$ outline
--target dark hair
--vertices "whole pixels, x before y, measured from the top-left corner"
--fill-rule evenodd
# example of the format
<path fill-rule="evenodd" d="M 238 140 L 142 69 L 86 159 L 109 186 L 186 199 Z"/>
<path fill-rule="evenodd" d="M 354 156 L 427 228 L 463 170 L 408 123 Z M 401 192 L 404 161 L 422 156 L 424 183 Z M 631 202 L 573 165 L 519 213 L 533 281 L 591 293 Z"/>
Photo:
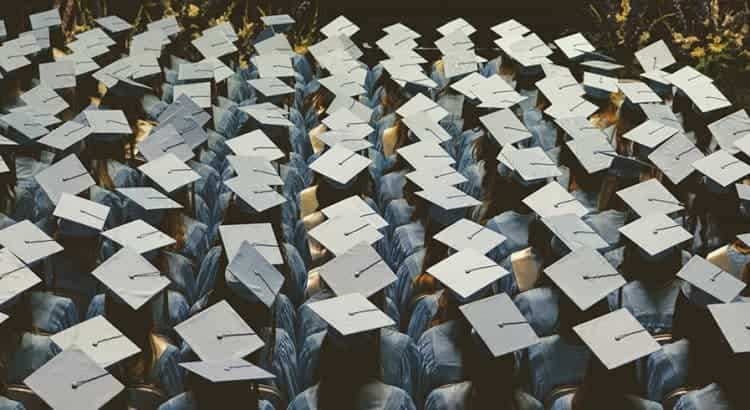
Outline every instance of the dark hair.
<path fill-rule="evenodd" d="M 667 251 L 656 260 L 648 260 L 638 246 L 628 238 L 620 237 L 625 244 L 623 251 L 623 259 L 622 264 L 618 267 L 623 276 L 629 281 L 638 280 L 647 284 L 658 285 L 669 282 L 675 278 L 682 265 L 682 251 L 680 247 L 674 247 Z"/>
<path fill-rule="evenodd" d="M 371 195 L 372 187 L 372 182 L 369 172 L 365 171 L 358 174 L 351 186 L 341 189 L 333 185 L 323 176 L 316 173 L 314 178 L 313 185 L 317 186 L 316 197 L 318 204 L 318 209 L 323 209 L 340 201 L 354 195 L 361 196 L 367 196 Z"/>
<path fill-rule="evenodd" d="M 514 375 L 516 362 L 513 353 L 494 358 L 489 353 L 485 345 L 477 346 L 482 342 L 472 335 L 470 326 L 465 326 L 466 330 L 462 329 L 460 344 L 463 361 L 463 371 L 465 378 L 471 382 L 471 388 L 464 399 L 465 408 L 473 410 L 491 410 L 501 408 L 507 410 L 521 410 L 516 391 L 518 387 Z"/>
<path fill-rule="evenodd" d="M 198 410 L 208 410 L 216 408 L 218 403 L 242 403 L 243 407 L 250 409 L 258 409 L 259 395 L 257 384 L 249 382 L 231 382 L 213 383 L 191 372 L 187 372 L 185 379 L 185 390 L 191 392 L 196 401 Z"/>
<path fill-rule="evenodd" d="M 320 351 L 319 365 L 317 371 L 318 386 L 317 409 L 322 410 L 349 409 L 355 409 L 357 398 L 363 385 L 373 380 L 381 379 L 380 331 L 375 331 L 367 335 L 355 335 L 355 337 L 368 337 L 364 342 L 344 345 L 333 342 L 330 329 L 328 334 L 323 339 Z"/>
<path fill-rule="evenodd" d="M 141 349 L 140 353 L 125 360 L 118 365 L 113 375 L 126 385 L 138 384 L 148 375 L 158 358 L 154 357 L 155 348 L 153 344 L 152 335 L 154 331 L 154 323 L 151 302 L 147 303 L 138 310 L 134 310 L 124 302 L 118 300 L 109 290 L 104 296 L 104 316 L 112 323 L 129 339 Z M 167 297 L 165 293 L 161 293 L 160 297 Z"/>
<path fill-rule="evenodd" d="M 577 305 L 573 302 L 571 298 L 564 294 L 561 294 L 559 300 L 559 313 L 558 315 L 559 327 L 558 335 L 569 343 L 576 344 L 582 344 L 583 342 L 573 330 L 573 327 L 603 315 L 609 312 L 609 308 L 606 299 L 599 301 L 588 309 L 583 311 L 579 309 Z"/>
<path fill-rule="evenodd" d="M 583 382 L 574 393 L 570 410 L 599 410 L 605 408 L 615 410 L 628 410 L 632 409 L 625 395 L 633 390 L 633 384 L 634 364 L 626 365 L 613 370 L 608 370 L 596 356 L 592 355 L 589 360 L 586 373 Z"/>

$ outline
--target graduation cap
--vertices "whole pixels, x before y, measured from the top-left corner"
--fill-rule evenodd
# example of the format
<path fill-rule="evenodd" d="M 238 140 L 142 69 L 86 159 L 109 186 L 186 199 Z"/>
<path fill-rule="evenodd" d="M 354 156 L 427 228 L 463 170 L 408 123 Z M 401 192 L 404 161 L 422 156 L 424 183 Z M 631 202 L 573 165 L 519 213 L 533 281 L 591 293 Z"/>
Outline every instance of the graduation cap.
<path fill-rule="evenodd" d="M 566 255 L 544 270 L 548 277 L 577 305 L 580 310 L 585 311 L 614 291 L 625 285 L 626 281 L 608 261 L 605 257 L 592 248 L 581 247 Z"/>
<path fill-rule="evenodd" d="M 39 64 L 39 69 L 40 83 L 45 85 L 53 89 L 57 89 L 74 88 L 76 85 L 76 70 L 75 63 L 68 61 L 60 61 L 56 62 Z"/>
<path fill-rule="evenodd" d="M 257 67 L 260 78 L 293 77 L 295 72 L 289 55 L 273 53 L 275 54 L 264 54 L 253 57 L 253 64 Z"/>
<path fill-rule="evenodd" d="M 91 134 L 92 130 L 87 125 L 72 121 L 68 121 L 55 129 L 39 140 L 39 143 L 43 144 L 61 151 L 65 151 L 72 146 L 81 141 Z"/>
<path fill-rule="evenodd" d="M 140 219 L 113 228 L 102 233 L 102 235 L 122 246 L 131 248 L 141 254 L 157 249 L 172 245 L 176 242 L 174 239 Z"/>
<path fill-rule="evenodd" d="M 573 214 L 581 218 L 589 212 L 575 197 L 566 190 L 556 181 L 552 181 L 539 189 L 522 200 L 522 202 L 536 213 L 540 217 L 544 218 L 567 214 Z"/>
<path fill-rule="evenodd" d="M 610 371 L 639 359 L 661 349 L 660 345 L 627 309 L 623 308 L 576 326 L 572 328 L 596 356 Z"/>
<path fill-rule="evenodd" d="M 36 13 L 29 15 L 29 19 L 31 24 L 31 28 L 35 30 L 38 29 L 58 26 L 62 24 L 60 15 L 58 7 L 52 9 Z"/>
<path fill-rule="evenodd" d="M 52 335 L 50 339 L 62 350 L 76 349 L 83 352 L 92 359 L 95 363 L 103 368 L 109 367 L 141 352 L 140 348 L 103 316 L 99 315 Z"/>
<path fill-rule="evenodd" d="M 58 114 L 70 106 L 68 103 L 52 89 L 44 85 L 39 85 L 22 94 L 19 98 L 26 104 L 33 107 L 39 111 L 55 115 Z"/>
<path fill-rule="evenodd" d="M 200 175 L 173 154 L 167 153 L 154 160 L 140 166 L 137 168 L 167 192 L 170 193 L 176 190 L 200 179 Z"/>
<path fill-rule="evenodd" d="M 601 75 L 589 72 L 584 72 L 583 84 L 585 92 L 592 97 L 601 100 L 608 100 L 610 94 L 617 93 L 618 91 L 618 79 L 613 77 Z"/>
<path fill-rule="evenodd" d="M 635 52 L 635 56 L 641 66 L 645 72 L 650 72 L 663 69 L 672 65 L 677 62 L 666 44 L 663 40 L 659 40 Z"/>
<path fill-rule="evenodd" d="M 285 280 L 284 276 L 269 262 L 265 258 L 250 242 L 244 241 L 236 255 L 232 259 L 226 269 L 226 276 L 227 284 L 231 290 L 241 296 L 246 300 L 253 301 L 258 300 L 269 308 L 274 304 L 277 296 L 280 292 Z"/>
<path fill-rule="evenodd" d="M 18 296 L 40 283 L 41 279 L 17 257 L 13 254 L 12 250 L 6 247 L 0 250 L 0 307 L 3 307 Z"/>
<path fill-rule="evenodd" d="M 188 95 L 184 94 L 177 97 L 173 100 L 173 103 L 166 107 L 164 111 L 159 116 L 157 120 L 162 125 L 163 125 L 171 120 L 188 117 L 200 126 L 205 125 L 210 120 L 211 116 L 206 112 L 193 100 Z"/>
<path fill-rule="evenodd" d="M 368 223 L 376 229 L 381 229 L 388 226 L 388 222 L 384 219 L 359 196 L 354 195 L 339 201 L 320 210 L 327 218 L 331 219 L 339 217 L 354 217 L 359 218 L 363 221 Z"/>
<path fill-rule="evenodd" d="M 625 95 L 628 100 L 629 101 L 635 104 L 656 103 L 661 103 L 662 101 L 661 97 L 657 94 L 645 83 L 637 81 L 618 82 L 618 87 Z"/>
<path fill-rule="evenodd" d="M 230 262 L 236 256 L 241 246 L 249 238 L 253 238 L 251 243 L 272 265 L 280 265 L 285 263 L 280 251 L 280 247 L 275 236 L 271 223 L 259 223 L 256 224 L 220 225 L 219 231 L 227 258 Z"/>
<path fill-rule="evenodd" d="M 356 99 L 347 97 L 335 97 L 329 106 L 326 112 L 332 113 L 342 109 L 346 109 L 350 111 L 358 118 L 363 121 L 370 121 L 374 110 Z"/>
<path fill-rule="evenodd" d="M 194 157 L 194 153 L 189 145 L 175 127 L 171 124 L 168 124 L 155 131 L 136 145 L 139 151 L 147 161 L 155 160 L 167 153 L 173 154 L 181 161 L 186 162 Z"/>
<path fill-rule="evenodd" d="M 576 59 L 596 51 L 596 48 L 580 33 L 575 33 L 555 40 L 554 42 L 568 59 Z"/>
<path fill-rule="evenodd" d="M 87 56 L 74 53 L 62 56 L 58 61 L 69 61 L 74 63 L 75 69 L 75 75 L 80 76 L 99 70 L 100 66 L 91 58 Z"/>
<path fill-rule="evenodd" d="M 747 318 L 750 313 L 750 304 L 738 302 L 739 303 L 732 303 L 714 304 L 708 305 L 708 309 L 716 322 L 724 337 L 734 353 L 737 354 L 750 352 L 750 333 L 748 327 Z"/>
<path fill-rule="evenodd" d="M 503 78 L 496 74 L 490 77 L 479 87 L 473 90 L 474 93 L 480 101 L 479 108 L 498 109 L 505 109 L 513 106 L 526 99 L 526 97 L 516 92 L 514 88 L 509 85 Z"/>
<path fill-rule="evenodd" d="M 452 136 L 438 123 L 434 122 L 428 113 L 424 112 L 419 112 L 403 119 L 404 124 L 409 128 L 420 141 L 428 141 L 439 144 L 452 140 Z"/>
<path fill-rule="evenodd" d="M 449 166 L 441 166 L 439 167 L 425 167 L 406 174 L 405 177 L 423 190 L 439 190 L 443 187 L 448 186 L 455 186 L 463 183 L 469 180 L 464 175 Z"/>
<path fill-rule="evenodd" d="M 186 95 L 202 108 L 210 108 L 212 99 L 211 82 L 202 82 L 200 83 L 194 83 L 175 85 L 173 89 L 174 98 L 177 98 L 182 95 Z"/>
<path fill-rule="evenodd" d="M 722 303 L 728 303 L 734 300 L 746 286 L 744 282 L 730 273 L 723 270 L 714 264 L 703 258 L 695 254 L 682 268 L 677 274 L 678 277 L 684 280 Z"/>
<path fill-rule="evenodd" d="M 291 127 L 295 125 L 287 119 L 288 112 L 270 103 L 263 103 L 254 105 L 240 107 L 241 110 L 245 112 L 257 121 L 260 125 L 270 126 Z"/>
<path fill-rule="evenodd" d="M 54 216 L 64 220 L 69 221 L 87 228 L 90 228 L 98 232 L 102 230 L 110 211 L 110 207 L 67 193 L 62 193 L 53 214 Z M 88 233 L 89 229 L 84 229 L 84 234 Z"/>
<path fill-rule="evenodd" d="M 517 143 L 531 138 L 533 135 L 515 114 L 512 110 L 504 109 L 483 116 L 479 118 L 482 123 L 489 132 L 494 138 L 500 146 Z"/>
<path fill-rule="evenodd" d="M 125 20 L 120 17 L 115 15 L 103 17 L 94 20 L 94 21 L 107 31 L 114 34 L 117 34 L 122 32 L 133 28 L 133 26 Z"/>
<path fill-rule="evenodd" d="M 581 97 L 574 96 L 570 96 L 565 98 L 559 99 L 552 103 L 552 105 L 545 110 L 544 113 L 555 119 L 560 119 L 578 117 L 582 117 L 587 118 L 594 114 L 599 108 L 598 106 Z"/>
<path fill-rule="evenodd" d="M 356 216 L 343 216 L 329 219 L 309 231 L 307 234 L 320 243 L 335 255 L 340 255 L 346 252 L 358 243 L 363 242 L 370 244 L 375 243 L 384 237 L 369 221 L 361 219 L 358 215 Z"/>
<path fill-rule="evenodd" d="M 692 238 L 692 235 L 679 224 L 664 214 L 658 213 L 651 213 L 620 228 L 619 231 L 639 247 L 653 257 L 658 255 Z"/>
<path fill-rule="evenodd" d="M 370 135 L 374 130 L 369 124 L 369 122 L 361 119 L 351 111 L 345 108 L 343 108 L 333 111 L 324 119 L 322 121 L 326 126 L 332 130 L 341 131 L 345 131 L 355 138 L 364 138 Z"/>
<path fill-rule="evenodd" d="M 359 293 L 367 298 L 385 288 L 396 281 L 397 277 L 380 255 L 366 242 L 361 242 L 320 267 L 319 274 L 336 295 L 344 295 L 352 293 Z"/>
<path fill-rule="evenodd" d="M 450 88 L 458 92 L 474 101 L 478 101 L 479 99 L 476 93 L 477 89 L 481 88 L 483 84 L 487 82 L 487 77 L 475 72 L 464 77 L 457 81 L 455 81 L 450 84 Z"/>
<path fill-rule="evenodd" d="M 508 161 L 516 172 L 525 183 L 531 184 L 562 175 L 557 166 L 540 147 L 534 147 L 530 148 L 520 149 L 508 151 L 503 158 Z M 503 151 L 499 156 L 503 157 Z"/>
<path fill-rule="evenodd" d="M 433 238 L 449 247 L 458 251 L 466 249 L 473 249 L 483 254 L 487 253 L 501 244 L 506 240 L 506 237 L 486 227 L 467 219 L 461 219 L 437 233 Z"/>
<path fill-rule="evenodd" d="M 555 123 L 569 136 L 574 139 L 589 137 L 598 137 L 603 139 L 607 138 L 607 134 L 600 128 L 591 123 L 586 117 L 569 117 L 565 118 L 561 118 L 555 119 Z"/>
<path fill-rule="evenodd" d="M 232 168 L 238 176 L 251 177 L 254 182 L 258 184 L 262 184 L 272 186 L 279 186 L 284 185 L 284 181 L 278 173 L 275 167 L 265 158 L 257 156 L 240 156 L 228 155 L 227 158 Z"/>
<path fill-rule="evenodd" d="M 123 111 L 119 110 L 87 110 L 83 112 L 89 127 L 91 128 L 92 134 L 105 135 L 131 135 L 133 132 Z"/>
<path fill-rule="evenodd" d="M 117 188 L 117 192 L 118 192 L 137 204 L 146 211 L 151 211 L 169 209 L 179 209 L 183 206 L 152 187 L 132 187 L 130 188 Z"/>
<path fill-rule="evenodd" d="M 266 25 L 272 27 L 276 31 L 283 32 L 288 31 L 295 22 L 295 20 L 290 16 L 286 14 L 281 15 L 261 16 L 261 21 Z"/>
<path fill-rule="evenodd" d="M 22 106 L 9 109 L 13 113 L 18 112 L 22 112 L 32 119 L 35 123 L 31 124 L 31 128 L 46 127 L 53 126 L 61 123 L 61 120 L 57 117 L 53 115 L 39 110 L 32 106 Z"/>
<path fill-rule="evenodd" d="M 581 218 L 574 214 L 564 214 L 547 217 L 540 219 L 555 236 L 555 238 L 564 244 L 571 251 L 586 247 L 596 249 L 607 248 L 609 245 L 597 232 L 584 222 Z"/>
<path fill-rule="evenodd" d="M 220 60 L 214 57 L 215 58 L 207 58 L 202 61 L 211 65 L 213 72 L 213 81 L 218 84 L 224 81 L 233 76 L 234 76 L 235 72 L 229 67 Z"/>
<path fill-rule="evenodd" d="M 6 73 L 11 73 L 19 69 L 27 66 L 31 64 L 31 61 L 26 57 L 26 53 L 17 46 L 12 44 L 4 43 L 0 48 L 0 68 Z"/>
<path fill-rule="evenodd" d="M 498 357 L 518 351 L 534 345 L 539 342 L 539 338 L 529 323 L 507 294 L 503 293 L 492 296 L 460 306 L 459 309 L 479 335 L 493 356 Z"/>
<path fill-rule="evenodd" d="M 680 203 L 657 179 L 650 179 L 616 192 L 616 193 L 638 216 L 646 216 L 654 213 L 658 213 L 668 215 L 685 209 L 684 204 Z"/>
<path fill-rule="evenodd" d="M 693 162 L 693 167 L 707 177 L 712 181 L 725 188 L 730 184 L 736 181 L 750 173 L 750 166 L 743 161 L 733 156 L 725 150 L 719 150 L 703 158 Z"/>
<path fill-rule="evenodd" d="M 175 16 L 167 16 L 160 19 L 147 24 L 147 28 L 150 30 L 160 30 L 164 32 L 167 36 L 172 36 L 177 34 L 182 30 Z"/>
<path fill-rule="evenodd" d="M 343 36 L 350 37 L 357 33 L 359 31 L 359 27 L 352 22 L 347 18 L 343 16 L 339 16 L 328 24 L 320 29 L 320 32 L 324 34 L 327 37 Z"/>
<path fill-rule="evenodd" d="M 607 153 L 615 153 L 614 149 L 607 139 L 600 136 L 592 135 L 579 138 L 566 142 L 567 146 L 588 174 L 593 174 L 600 171 L 609 169 L 615 159 Z"/>
<path fill-rule="evenodd" d="M 128 247 L 124 247 L 101 264 L 91 273 L 117 296 L 133 309 L 137 310 L 147 303 L 170 284 L 169 278 L 161 274 L 161 272 L 135 250 Z"/>
<path fill-rule="evenodd" d="M 1 120 L 9 126 L 14 132 L 11 137 L 19 143 L 26 143 L 46 135 L 48 132 L 47 128 L 43 126 L 41 122 L 32 117 L 29 112 L 15 111 L 0 117 Z"/>
<path fill-rule="evenodd" d="M 201 360 L 208 361 L 234 359 L 239 359 L 247 356 L 263 347 L 264 343 L 261 338 L 226 301 L 222 300 L 175 326 L 174 329 L 178 334 L 185 341 Z"/>
<path fill-rule="evenodd" d="M 227 360 L 219 360 L 188 362 L 180 363 L 180 366 L 192 373 L 197 375 L 213 383 L 244 382 L 256 382 L 262 380 L 273 380 L 275 376 L 260 367 L 241 359 L 229 359 Z"/>
<path fill-rule="evenodd" d="M 404 118 L 412 115 L 418 112 L 427 112 L 434 121 L 438 122 L 444 118 L 450 113 L 437 103 L 420 93 L 418 93 L 403 105 L 397 109 L 396 113 Z"/>
<path fill-rule="evenodd" d="M 53 203 L 57 204 L 64 193 L 77 194 L 96 184 L 91 176 L 75 154 L 72 154 L 34 175 L 36 180 Z"/>
<path fill-rule="evenodd" d="M 310 169 L 340 184 L 345 185 L 352 181 L 358 174 L 366 169 L 372 161 L 340 145 L 331 148 L 318 158 L 310 165 Z"/>
<path fill-rule="evenodd" d="M 463 299 L 467 299 L 509 273 L 506 270 L 484 255 L 479 251 L 469 248 L 453 254 L 427 269 L 427 272 L 433 276 Z"/>
<path fill-rule="evenodd" d="M 209 81 L 213 79 L 214 73 L 213 63 L 205 61 L 201 61 L 194 63 L 184 63 L 179 65 L 178 74 L 178 81 Z"/>
<path fill-rule="evenodd" d="M 308 307 L 325 321 L 341 335 L 348 336 L 378 329 L 394 325 L 395 323 L 392 319 L 361 294 L 357 293 L 352 293 L 320 301 L 309 303 Z"/>
<path fill-rule="evenodd" d="M 648 159 L 656 165 L 667 177 L 673 184 L 678 184 L 695 171 L 694 163 L 704 158 L 704 155 L 697 146 L 682 133 L 677 133 L 656 149 L 649 154 Z"/>
<path fill-rule="evenodd" d="M 418 170 L 422 169 L 441 168 L 447 167 L 455 163 L 454 158 L 438 144 L 431 141 L 422 141 L 397 149 L 397 153 L 413 167 Z"/>
<path fill-rule="evenodd" d="M 456 31 L 459 31 L 468 37 L 477 31 L 469 22 L 462 18 L 456 18 L 441 26 L 436 29 L 442 36 L 447 36 Z"/>
<path fill-rule="evenodd" d="M 716 121 L 708 124 L 708 128 L 722 149 L 733 155 L 739 152 L 740 147 L 735 144 L 744 137 L 750 136 L 750 117 L 745 110 L 739 110 Z"/>
<path fill-rule="evenodd" d="M 366 90 L 361 83 L 349 75 L 334 75 L 318 79 L 319 84 L 324 87 L 337 97 L 353 97 L 366 94 Z"/>
<path fill-rule="evenodd" d="M 653 149 L 680 131 L 679 129 L 653 120 L 647 120 L 633 129 L 624 134 L 623 137 L 649 149 Z"/>
<path fill-rule="evenodd" d="M 77 349 L 67 349 L 58 354 L 24 380 L 25 384 L 51 408 L 62 409 L 97 409 L 102 407 L 120 393 L 125 388 L 120 382 L 92 359 L 84 351 Z"/>
<path fill-rule="evenodd" d="M 294 94 L 294 89 L 279 79 L 274 77 L 263 78 L 248 80 L 248 82 L 251 86 L 262 94 L 267 97 L 272 97 L 282 95 Z"/>
<path fill-rule="evenodd" d="M 510 19 L 491 27 L 491 30 L 497 34 L 502 37 L 520 37 L 532 31 L 527 27 L 521 23 L 514 19 Z"/>
<path fill-rule="evenodd" d="M 224 184 L 235 194 L 254 210 L 259 213 L 278 206 L 286 202 L 286 198 L 282 195 L 274 188 L 260 182 L 256 182 L 254 176 L 242 175 L 224 181 Z"/>
<path fill-rule="evenodd" d="M 64 250 L 57 242 L 40 229 L 34 224 L 28 220 L 27 219 L 0 230 L 0 244 L 18 258 L 28 265 Z"/>

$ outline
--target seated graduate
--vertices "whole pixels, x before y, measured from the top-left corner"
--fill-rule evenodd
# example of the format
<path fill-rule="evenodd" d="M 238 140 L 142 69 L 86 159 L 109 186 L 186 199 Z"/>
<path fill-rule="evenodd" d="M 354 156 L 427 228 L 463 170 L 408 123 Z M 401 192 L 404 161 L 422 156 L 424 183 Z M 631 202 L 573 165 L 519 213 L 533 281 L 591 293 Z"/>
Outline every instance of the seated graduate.
<path fill-rule="evenodd" d="M 271 374 L 256 366 L 241 359 L 192 362 L 179 364 L 188 371 L 185 380 L 186 392 L 172 398 L 158 407 L 159 410 L 194 410 L 213 409 L 219 402 L 237 408 L 265 410 L 276 410 L 270 402 L 259 398 L 258 384 L 275 377 Z"/>
<path fill-rule="evenodd" d="M 386 315 L 360 294 L 353 293 L 317 302 L 310 305 L 330 326 L 321 346 L 318 383 L 298 395 L 289 406 L 290 410 L 334 409 L 343 408 L 355 410 L 411 410 L 416 408 L 411 398 L 401 389 L 381 382 L 380 328 L 395 325 L 394 321 Z"/>
<path fill-rule="evenodd" d="M 514 351 L 523 349 L 539 341 L 537 336 L 507 295 L 499 294 L 461 306 L 461 311 L 474 329 L 471 333 L 462 334 L 464 370 L 467 381 L 446 385 L 433 390 L 426 399 L 425 410 L 493 409 L 498 408 L 513 410 L 542 410 L 542 404 L 521 389 L 515 376 L 517 370 Z"/>

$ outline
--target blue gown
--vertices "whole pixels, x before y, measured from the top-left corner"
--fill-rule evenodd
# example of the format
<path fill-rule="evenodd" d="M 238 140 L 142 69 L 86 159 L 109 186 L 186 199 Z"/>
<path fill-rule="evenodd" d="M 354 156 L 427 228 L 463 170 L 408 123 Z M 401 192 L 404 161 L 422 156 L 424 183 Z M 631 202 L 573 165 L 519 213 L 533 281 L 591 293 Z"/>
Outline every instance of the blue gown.
<path fill-rule="evenodd" d="M 707 409 L 714 410 L 737 410 L 728 403 L 726 396 L 718 384 L 712 383 L 699 390 L 692 391 L 681 397 L 675 405 L 674 410 L 703 410 Z"/>
<path fill-rule="evenodd" d="M 45 333 L 52 334 L 59 332 L 75 325 L 79 322 L 77 307 L 71 299 L 53 294 L 49 292 L 34 291 L 30 293 L 30 302 L 33 326 L 40 331 Z"/>
<path fill-rule="evenodd" d="M 422 368 L 420 372 L 420 383 L 416 397 L 418 405 L 423 402 L 432 390 L 440 386 L 458 382 L 463 380 L 463 357 L 457 342 L 460 325 L 455 321 L 448 321 L 427 330 L 420 338 L 417 344 L 419 350 L 422 355 Z"/>
<path fill-rule="evenodd" d="M 440 387 L 432 391 L 426 399 L 424 410 L 462 410 L 466 409 L 465 399 L 471 388 L 471 382 L 467 381 Z M 520 391 L 516 391 L 516 398 L 519 405 L 519 410 L 543 410 L 542 404 L 527 393 Z"/>
<path fill-rule="evenodd" d="M 648 286 L 643 282 L 638 280 L 628 283 L 619 290 L 612 292 L 608 297 L 609 308 L 612 312 L 624 306 L 651 334 L 671 333 L 675 304 L 683 280 L 675 279 L 660 287 Z"/>
<path fill-rule="evenodd" d="M 558 308 L 560 291 L 554 288 L 548 287 L 540 287 L 527 290 L 518 294 L 514 299 L 516 305 L 539 337 L 551 336 L 557 332 L 558 326 Z"/>
<path fill-rule="evenodd" d="M 7 364 L 7 381 L 11 384 L 23 384 L 23 380 L 40 368 L 61 351 L 48 337 L 27 332 L 22 335 L 20 343 L 15 351 L 9 357 L 9 361 Z"/>
<path fill-rule="evenodd" d="M 647 400 L 636 396 L 628 395 L 626 399 L 628 403 L 628 409 L 637 410 L 661 410 L 663 409 L 662 405 L 656 402 Z M 572 407 L 572 401 L 574 394 L 570 393 L 558 398 L 552 405 L 551 410 L 570 410 Z"/>
<path fill-rule="evenodd" d="M 158 410 L 198 410 L 198 404 L 193 394 L 189 392 L 186 392 L 173 397 L 158 407 Z M 271 403 L 265 400 L 260 400 L 259 403 L 258 410 L 276 410 Z"/>
<path fill-rule="evenodd" d="M 531 213 L 527 214 L 521 214 L 513 210 L 509 210 L 492 218 L 486 223 L 486 227 L 505 236 L 507 240 L 489 252 L 488 256 L 497 262 L 500 262 L 513 253 L 528 247 L 528 232 L 529 224 L 535 219 L 535 214 Z"/>
<path fill-rule="evenodd" d="M 377 381 L 373 381 L 363 387 L 359 394 L 357 408 L 348 410 L 417 410 L 411 398 L 401 389 Z M 316 385 L 299 394 L 289 405 L 288 410 L 317 410 L 317 392 L 318 386 Z"/>
<path fill-rule="evenodd" d="M 655 401 L 661 401 L 676 389 L 687 386 L 688 364 L 688 355 L 689 343 L 685 338 L 669 344 L 662 345 L 662 349 L 655 352 L 648 356 L 647 363 L 647 371 L 648 379 L 646 383 L 646 398 Z"/>
<path fill-rule="evenodd" d="M 557 387 L 565 385 L 579 385 L 583 380 L 591 353 L 585 344 L 578 345 L 569 343 L 556 334 L 552 336 L 543 337 L 538 344 L 531 346 L 527 349 L 528 358 L 527 367 L 529 374 L 528 384 L 531 394 L 537 399 L 544 402 L 548 395 Z"/>
<path fill-rule="evenodd" d="M 25 409 L 22 403 L 11 400 L 2 396 L 0 396 L 0 410 L 25 410 Z"/>

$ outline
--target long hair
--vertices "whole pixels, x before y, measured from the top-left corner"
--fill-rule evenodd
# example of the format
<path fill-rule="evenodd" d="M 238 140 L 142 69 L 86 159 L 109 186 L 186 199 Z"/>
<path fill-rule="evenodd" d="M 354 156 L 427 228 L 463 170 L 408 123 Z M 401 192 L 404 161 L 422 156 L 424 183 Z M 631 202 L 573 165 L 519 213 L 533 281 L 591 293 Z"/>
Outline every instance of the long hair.
<path fill-rule="evenodd" d="M 319 365 L 317 371 L 318 387 L 317 410 L 357 409 L 357 399 L 362 387 L 368 382 L 382 378 L 380 343 L 380 332 L 376 331 L 371 335 L 363 336 L 368 338 L 361 343 L 341 345 L 333 340 L 329 329 L 329 333 L 324 337 L 320 351 Z"/>
<path fill-rule="evenodd" d="M 242 403 L 243 408 L 254 409 L 258 409 L 259 395 L 257 384 L 248 382 L 231 382 L 213 383 L 189 371 L 185 377 L 185 385 L 186 391 L 191 392 L 197 404 L 197 410 L 208 410 L 216 408 L 219 403 Z"/>
<path fill-rule="evenodd" d="M 516 391 L 518 386 L 513 377 L 516 363 L 513 353 L 494 358 L 489 356 L 484 346 L 478 347 L 470 331 L 462 333 L 461 352 L 462 350 L 464 376 L 471 382 L 471 388 L 464 399 L 466 409 L 475 410 L 492 410 L 500 408 L 507 410 L 521 410 Z"/>
<path fill-rule="evenodd" d="M 638 280 L 648 285 L 652 285 L 657 286 L 668 282 L 674 279 L 682 266 L 682 255 L 681 248 L 678 247 L 668 250 L 664 256 L 654 261 L 647 260 L 636 244 L 626 238 L 622 238 L 625 244 L 622 264 L 618 267 L 620 272 L 628 281 Z"/>
<path fill-rule="evenodd" d="M 318 203 L 318 209 L 322 209 L 334 204 L 353 195 L 362 196 L 370 196 L 372 191 L 372 182 L 369 172 L 363 172 L 356 176 L 353 184 L 345 189 L 340 189 L 334 186 L 324 177 L 316 173 L 312 184 L 317 186 L 316 195 Z"/>
<path fill-rule="evenodd" d="M 105 296 L 104 316 L 112 323 L 129 339 L 141 349 L 140 353 L 122 362 L 116 374 L 126 385 L 140 383 L 146 378 L 158 358 L 154 357 L 155 348 L 153 344 L 152 335 L 155 329 L 151 303 L 147 303 L 138 310 L 134 310 L 124 302 L 116 300 L 116 296 L 108 291 Z"/>
<path fill-rule="evenodd" d="M 573 395 L 571 410 L 599 410 L 605 408 L 613 410 L 627 410 L 631 409 L 625 396 L 633 388 L 630 375 L 634 373 L 634 366 L 629 364 L 613 370 L 608 370 L 593 354 L 589 360 L 586 373 L 582 384 Z"/>

